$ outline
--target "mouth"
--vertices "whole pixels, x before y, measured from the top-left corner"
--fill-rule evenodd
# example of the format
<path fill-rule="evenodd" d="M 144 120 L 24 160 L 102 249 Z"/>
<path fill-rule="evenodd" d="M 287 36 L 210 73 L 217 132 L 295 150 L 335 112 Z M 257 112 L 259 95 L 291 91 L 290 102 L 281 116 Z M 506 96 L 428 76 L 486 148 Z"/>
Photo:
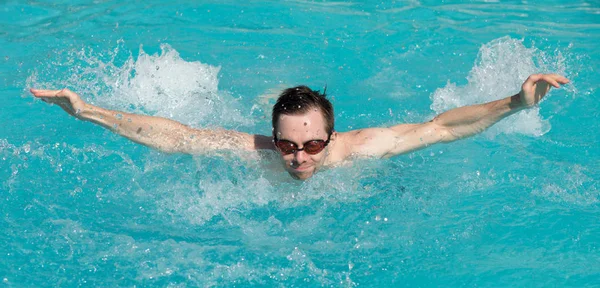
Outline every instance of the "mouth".
<path fill-rule="evenodd" d="M 306 166 L 292 167 L 294 166 L 291 167 L 294 171 L 299 172 L 304 172 L 309 170 L 310 168 L 310 166 Z"/>
<path fill-rule="evenodd" d="M 308 165 L 307 163 L 303 163 L 301 164 L 292 162 L 288 167 L 291 172 L 305 172 L 311 169 L 312 165 Z"/>

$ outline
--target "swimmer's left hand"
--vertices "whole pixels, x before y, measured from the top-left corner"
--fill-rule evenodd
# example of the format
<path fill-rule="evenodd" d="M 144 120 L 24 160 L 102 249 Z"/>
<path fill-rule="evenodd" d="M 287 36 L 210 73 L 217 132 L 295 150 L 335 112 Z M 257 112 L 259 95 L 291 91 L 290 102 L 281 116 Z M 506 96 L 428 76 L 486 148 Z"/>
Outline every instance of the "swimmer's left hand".
<path fill-rule="evenodd" d="M 519 94 L 521 103 L 525 107 L 530 107 L 540 102 L 540 101 L 548 92 L 552 86 L 559 89 L 561 84 L 566 84 L 570 82 L 568 79 L 560 75 L 554 74 L 534 74 L 529 76 L 522 86 L 522 89 Z"/>

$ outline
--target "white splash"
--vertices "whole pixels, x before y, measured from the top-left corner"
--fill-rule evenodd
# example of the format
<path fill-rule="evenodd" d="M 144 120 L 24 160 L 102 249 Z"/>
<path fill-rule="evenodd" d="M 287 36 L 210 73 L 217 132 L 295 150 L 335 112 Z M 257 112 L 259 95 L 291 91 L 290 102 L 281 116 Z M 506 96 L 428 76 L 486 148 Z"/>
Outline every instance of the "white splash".
<path fill-rule="evenodd" d="M 437 89 L 431 96 L 433 102 L 430 108 L 437 113 L 441 113 L 450 109 L 462 106 L 487 102 L 514 95 L 519 92 L 522 84 L 530 74 L 550 72 L 564 74 L 564 62 L 560 53 L 555 57 L 550 57 L 535 48 L 528 48 L 523 45 L 523 40 L 517 40 L 506 36 L 492 41 L 482 46 L 474 66 L 467 77 L 468 83 L 462 87 L 450 82 L 443 88 Z M 517 133 L 535 136 L 543 135 L 551 129 L 548 121 L 541 118 L 538 106 L 520 112 L 501 121 L 486 131 L 486 135 L 493 136 L 503 133 Z"/>
<path fill-rule="evenodd" d="M 221 68 L 195 61 L 185 61 L 169 44 L 161 44 L 161 53 L 149 55 L 141 48 L 136 60 L 124 46 L 123 41 L 119 41 L 118 46 L 112 51 L 95 52 L 88 48 L 76 51 L 72 50 L 56 57 L 68 58 L 54 61 L 53 66 L 41 71 L 33 71 L 27 81 L 27 85 L 33 87 L 46 87 L 50 89 L 70 88 L 80 94 L 84 100 L 106 108 L 169 118 L 195 126 L 209 126 L 232 127 L 253 125 L 252 120 L 242 114 L 242 107 L 232 95 L 218 89 L 218 74 Z M 44 74 L 52 76 L 46 83 L 41 78 L 45 78 Z M 60 70 L 60 66 L 68 67 L 68 71 Z"/>

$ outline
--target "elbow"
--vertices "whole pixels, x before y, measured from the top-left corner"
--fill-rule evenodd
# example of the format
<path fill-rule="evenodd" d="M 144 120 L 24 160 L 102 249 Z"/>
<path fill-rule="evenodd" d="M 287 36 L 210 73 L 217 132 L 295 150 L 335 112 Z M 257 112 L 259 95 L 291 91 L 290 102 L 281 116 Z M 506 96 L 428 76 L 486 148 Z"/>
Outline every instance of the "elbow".
<path fill-rule="evenodd" d="M 162 143 L 154 143 L 156 144 L 152 147 L 161 152 L 169 154 L 175 154 L 180 153 L 189 154 L 190 152 L 190 148 L 187 142 L 182 139 L 172 138 L 168 138 L 160 142 Z"/>
<path fill-rule="evenodd" d="M 439 142 L 446 143 L 452 142 L 458 140 L 472 136 L 472 135 L 480 132 L 482 131 L 472 131 L 473 126 L 461 125 L 455 125 L 447 123 L 444 123 L 437 117 L 430 122 L 437 128 L 435 128 L 438 132 Z"/>
<path fill-rule="evenodd" d="M 439 129 L 438 127 L 438 132 L 439 142 L 443 143 L 447 143 L 452 142 L 458 140 L 462 138 L 458 132 L 453 128 L 449 127 L 440 127 Z"/>
<path fill-rule="evenodd" d="M 169 147 L 163 148 L 160 147 L 157 149 L 163 153 L 170 154 L 186 153 L 186 151 L 172 148 L 173 147 Z"/>
<path fill-rule="evenodd" d="M 184 153 L 186 151 L 184 151 L 178 147 L 171 145 L 155 145 L 157 146 L 152 146 L 150 147 L 163 153 L 170 154 Z"/>
<path fill-rule="evenodd" d="M 430 127 L 429 131 L 431 131 L 435 134 L 434 138 L 436 139 L 435 143 L 448 143 L 457 140 L 461 138 L 455 129 L 444 124 L 440 122 L 438 116 L 429 122 Z"/>
<path fill-rule="evenodd" d="M 442 132 L 440 138 L 441 136 L 440 142 L 447 143 L 463 139 L 468 138 L 483 131 L 484 130 L 476 130 L 474 131 L 469 129 L 465 129 L 448 127 L 444 128 Z"/>

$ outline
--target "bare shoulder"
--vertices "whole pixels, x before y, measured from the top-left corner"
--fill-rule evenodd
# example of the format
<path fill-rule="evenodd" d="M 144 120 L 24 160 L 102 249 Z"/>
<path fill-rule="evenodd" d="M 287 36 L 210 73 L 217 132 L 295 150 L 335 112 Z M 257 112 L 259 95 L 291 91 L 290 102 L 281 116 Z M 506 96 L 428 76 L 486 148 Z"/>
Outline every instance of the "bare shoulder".
<path fill-rule="evenodd" d="M 385 143 L 390 143 L 394 137 L 394 131 L 389 128 L 367 128 L 365 129 L 354 130 L 337 134 L 331 149 L 329 158 L 330 158 L 329 164 L 334 165 L 341 162 L 355 158 L 368 157 L 382 157 L 386 151 L 386 147 Z"/>
<path fill-rule="evenodd" d="M 366 157 L 377 158 L 383 158 L 390 157 L 419 149 L 423 147 L 427 144 L 422 141 L 422 137 L 426 135 L 423 129 L 427 129 L 428 123 L 419 123 L 417 124 L 402 124 L 390 127 L 359 129 L 337 134 L 335 144 L 331 152 L 331 163 L 340 162 L 354 158 Z"/>

